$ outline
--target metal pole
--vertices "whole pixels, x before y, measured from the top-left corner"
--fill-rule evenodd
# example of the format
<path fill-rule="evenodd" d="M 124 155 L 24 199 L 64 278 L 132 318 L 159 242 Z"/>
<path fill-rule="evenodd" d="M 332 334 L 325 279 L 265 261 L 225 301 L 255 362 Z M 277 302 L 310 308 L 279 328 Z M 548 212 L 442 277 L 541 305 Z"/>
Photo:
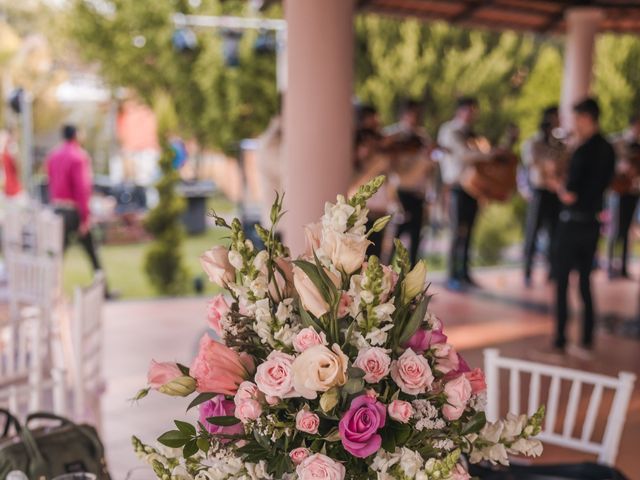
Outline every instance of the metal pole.
<path fill-rule="evenodd" d="M 24 90 L 20 99 L 21 105 L 22 153 L 22 171 L 23 183 L 25 190 L 30 196 L 34 196 L 33 172 L 34 162 L 33 153 L 34 155 L 33 122 L 33 114 L 32 110 L 33 104 L 33 97 L 28 91 Z"/>

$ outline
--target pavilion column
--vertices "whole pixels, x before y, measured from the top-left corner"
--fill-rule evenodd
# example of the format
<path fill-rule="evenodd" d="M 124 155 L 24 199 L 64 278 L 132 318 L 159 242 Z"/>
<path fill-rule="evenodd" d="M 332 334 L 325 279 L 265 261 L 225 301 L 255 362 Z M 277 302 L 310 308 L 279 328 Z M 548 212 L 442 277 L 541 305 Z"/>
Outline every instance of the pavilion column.
<path fill-rule="evenodd" d="M 565 50 L 564 69 L 560 111 L 563 127 L 570 130 L 572 126 L 572 105 L 589 94 L 591 85 L 595 39 L 604 15 L 601 9 L 585 7 L 576 7 L 568 10 L 565 17 L 567 26 Z"/>
<path fill-rule="evenodd" d="M 287 84 L 284 102 L 284 185 L 286 214 L 282 221 L 283 235 L 294 256 L 302 252 L 304 248 L 303 226 L 318 219 L 323 211 L 324 201 L 335 200 L 336 194 L 346 192 L 351 176 L 352 126 L 353 32 L 354 0 L 287 0 L 285 4 L 285 16 L 287 23 Z"/>

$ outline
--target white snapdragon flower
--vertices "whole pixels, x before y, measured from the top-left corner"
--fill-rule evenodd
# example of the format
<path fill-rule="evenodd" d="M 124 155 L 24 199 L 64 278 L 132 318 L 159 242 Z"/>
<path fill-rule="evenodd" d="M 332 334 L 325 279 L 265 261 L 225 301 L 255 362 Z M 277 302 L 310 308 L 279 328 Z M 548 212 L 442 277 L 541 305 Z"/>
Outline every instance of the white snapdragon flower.
<path fill-rule="evenodd" d="M 246 469 L 248 474 L 248 478 L 252 480 L 272 480 L 273 478 L 267 471 L 267 465 L 265 461 L 261 460 L 258 464 L 248 463 L 246 465 Z"/>
<path fill-rule="evenodd" d="M 280 324 L 284 324 L 291 316 L 293 312 L 293 298 L 288 298 L 279 303 L 275 315 L 276 318 Z"/>
<path fill-rule="evenodd" d="M 283 326 L 274 333 L 273 338 L 289 348 L 293 345 L 293 341 L 299 331 L 299 327 L 294 327 L 288 324 L 284 324 Z"/>
<path fill-rule="evenodd" d="M 249 288 L 253 294 L 257 298 L 263 298 L 267 295 L 268 287 L 268 281 L 267 276 L 263 274 L 259 274 L 256 278 L 251 281 L 249 285 Z"/>
<path fill-rule="evenodd" d="M 325 213 L 322 219 L 323 230 L 332 230 L 339 233 L 345 233 L 347 229 L 348 220 L 355 211 L 355 208 L 346 203 L 344 196 L 339 195 L 335 204 L 328 202 L 325 205 Z"/>
<path fill-rule="evenodd" d="M 373 328 L 365 337 L 365 339 L 370 346 L 381 346 L 385 344 L 387 340 L 388 336 L 388 331 L 393 328 L 394 324 L 388 324 L 380 328 Z"/>
<path fill-rule="evenodd" d="M 387 323 L 392 322 L 392 315 L 395 311 L 395 307 L 392 301 L 378 305 L 373 309 L 376 317 L 382 323 Z"/>
<path fill-rule="evenodd" d="M 502 434 L 504 427 L 503 421 L 498 421 L 494 423 L 487 422 L 483 428 L 480 432 L 480 437 L 492 443 L 498 443 Z"/>
<path fill-rule="evenodd" d="M 269 257 L 268 254 L 269 253 L 265 250 L 261 250 L 255 257 L 253 261 L 254 266 L 258 271 L 262 271 L 266 268 L 266 264 Z"/>
<path fill-rule="evenodd" d="M 228 254 L 228 259 L 230 264 L 237 270 L 238 270 L 242 269 L 243 265 L 243 259 L 241 254 L 235 250 L 230 250 Z"/>
<path fill-rule="evenodd" d="M 524 455 L 530 457 L 537 457 L 541 455 L 543 450 L 543 445 L 539 440 L 533 439 L 528 439 L 520 438 L 513 443 L 509 449 L 509 452 L 517 455 L 518 454 Z"/>
<path fill-rule="evenodd" d="M 504 427 L 501 436 L 502 439 L 511 440 L 516 437 L 520 436 L 523 430 L 526 426 L 528 422 L 528 417 L 523 414 L 518 416 L 512 413 L 508 413 L 506 418 L 503 423 Z"/>
<path fill-rule="evenodd" d="M 179 466 L 174 467 L 171 473 L 171 476 L 172 480 L 194 480 L 194 477 L 190 474 L 189 473 L 185 467 L 181 465 L 177 465 Z"/>

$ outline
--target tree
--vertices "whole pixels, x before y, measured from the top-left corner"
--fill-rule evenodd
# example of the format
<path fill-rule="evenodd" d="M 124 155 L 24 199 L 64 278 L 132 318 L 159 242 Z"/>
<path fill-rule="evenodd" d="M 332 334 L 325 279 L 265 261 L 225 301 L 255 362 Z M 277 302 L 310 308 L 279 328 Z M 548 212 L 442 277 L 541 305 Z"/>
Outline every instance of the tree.
<path fill-rule="evenodd" d="M 146 254 L 144 268 L 154 288 L 161 294 L 174 295 L 180 294 L 186 291 L 188 283 L 188 273 L 183 260 L 182 244 L 184 236 L 184 232 L 180 220 L 180 216 L 184 209 L 184 199 L 177 195 L 175 189 L 176 185 L 179 181 L 179 175 L 172 165 L 175 154 L 169 143 L 169 137 L 177 124 L 176 114 L 170 97 L 165 92 L 156 94 L 154 102 L 158 125 L 158 134 L 162 152 L 159 160 L 162 176 L 156 184 L 159 195 L 159 204 L 149 212 L 145 220 L 145 227 L 155 237 Z"/>
<path fill-rule="evenodd" d="M 240 43 L 240 65 L 236 67 L 226 66 L 223 53 L 221 32 L 197 31 L 197 44 L 193 49 L 177 50 L 174 45 L 176 30 L 171 17 L 176 12 L 219 15 L 226 14 L 245 15 L 248 9 L 247 2 L 239 1 L 204 0 L 196 9 L 185 0 L 171 0 L 156 2 L 143 2 L 136 0 L 113 0 L 107 3 L 88 0 L 75 0 L 69 14 L 69 34 L 75 41 L 86 59 L 99 63 L 102 74 L 113 86 L 123 86 L 133 89 L 145 103 L 151 105 L 156 91 L 165 91 L 172 98 L 178 118 L 177 133 L 194 137 L 201 146 L 231 152 L 235 150 L 240 140 L 257 135 L 264 129 L 278 108 L 275 78 L 275 54 L 257 54 L 253 48 L 258 32 L 245 32 Z"/>

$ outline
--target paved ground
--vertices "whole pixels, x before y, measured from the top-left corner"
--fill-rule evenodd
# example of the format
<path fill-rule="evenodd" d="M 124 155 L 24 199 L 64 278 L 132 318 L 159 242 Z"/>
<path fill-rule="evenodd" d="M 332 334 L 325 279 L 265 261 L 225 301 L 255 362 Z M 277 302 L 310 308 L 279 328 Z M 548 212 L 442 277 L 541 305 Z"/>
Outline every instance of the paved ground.
<path fill-rule="evenodd" d="M 185 402 L 154 394 L 135 405 L 128 401 L 145 382 L 145 375 L 150 359 L 179 361 L 187 364 L 191 361 L 199 338 L 204 331 L 205 299 L 195 299 L 119 302 L 107 304 L 105 323 L 105 374 L 108 386 L 102 402 L 103 432 L 114 480 L 124 479 L 129 470 L 139 465 L 132 452 L 129 439 L 133 433 L 149 443 L 171 426 L 170 418 L 181 418 L 184 414 Z M 478 292 L 464 295 L 447 292 L 436 277 L 432 289 L 436 296 L 432 304 L 433 311 L 442 318 L 451 341 L 465 356 L 471 365 L 482 366 L 482 348 L 494 345 L 507 355 L 527 359 L 535 349 L 546 346 L 553 325 L 548 306 L 553 293 L 540 276 L 536 278 L 537 284 L 531 289 L 524 289 L 519 273 L 514 270 L 486 270 L 476 276 L 484 288 Z M 600 331 L 596 359 L 590 362 L 568 361 L 567 366 L 614 375 L 621 370 L 631 370 L 640 377 L 640 340 L 616 336 Z M 598 272 L 594 284 L 597 305 L 603 317 L 613 315 L 630 317 L 634 314 L 638 300 L 638 283 L 633 281 L 608 281 Z M 617 463 L 631 479 L 640 480 L 640 460 L 637 453 L 640 442 L 640 389 L 636 387 L 627 418 Z M 590 457 L 548 446 L 541 461 L 545 462 L 576 461 Z M 140 470 L 138 480 L 152 478 Z"/>

